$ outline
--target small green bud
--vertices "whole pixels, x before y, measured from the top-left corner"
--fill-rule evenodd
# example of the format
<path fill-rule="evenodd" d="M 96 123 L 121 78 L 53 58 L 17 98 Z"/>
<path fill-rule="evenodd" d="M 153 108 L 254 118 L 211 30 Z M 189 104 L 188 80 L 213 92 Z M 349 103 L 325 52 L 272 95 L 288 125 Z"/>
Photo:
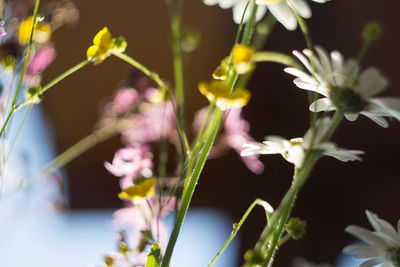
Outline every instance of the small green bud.
<path fill-rule="evenodd" d="M 28 88 L 25 92 L 25 99 L 28 100 L 29 98 L 29 102 L 33 104 L 37 104 L 40 103 L 43 97 L 43 95 L 41 92 L 41 88 L 40 86 L 38 87 L 32 87 Z"/>
<path fill-rule="evenodd" d="M 305 234 L 306 230 L 306 221 L 303 221 L 298 218 L 291 218 L 287 224 L 286 225 L 286 232 L 292 235 L 293 238 L 297 240 L 302 238 Z"/>
<path fill-rule="evenodd" d="M 114 39 L 113 44 L 113 50 L 116 52 L 121 53 L 125 52 L 127 45 L 127 43 L 124 37 L 120 36 L 120 37 Z"/>
<path fill-rule="evenodd" d="M 364 27 L 363 32 L 363 37 L 365 41 L 370 42 L 379 40 L 382 36 L 383 34 L 383 30 L 381 25 L 379 22 L 373 21 L 374 22 L 370 22 Z"/>

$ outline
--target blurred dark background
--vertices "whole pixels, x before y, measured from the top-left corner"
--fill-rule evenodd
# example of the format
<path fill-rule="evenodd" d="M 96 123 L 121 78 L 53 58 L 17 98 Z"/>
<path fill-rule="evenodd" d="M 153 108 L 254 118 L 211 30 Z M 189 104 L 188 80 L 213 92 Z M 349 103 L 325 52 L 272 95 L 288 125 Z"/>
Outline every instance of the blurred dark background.
<path fill-rule="evenodd" d="M 400 144 L 399 138 L 400 122 L 392 121 L 388 129 L 384 129 L 362 116 L 354 123 L 344 121 L 333 138 L 341 147 L 364 150 L 363 162 L 343 163 L 330 158 L 323 158 L 316 167 L 309 182 L 298 197 L 293 215 L 308 221 L 308 232 L 303 240 L 290 242 L 281 249 L 276 259 L 276 266 L 287 266 L 292 257 L 301 256 L 317 262 L 323 261 L 334 262 L 341 250 L 352 238 L 343 231 L 348 224 L 357 224 L 367 226 L 364 210 L 369 209 L 394 224 L 400 216 L 399 202 L 400 176 L 398 172 Z M 88 0 L 75 2 L 80 12 L 80 20 L 77 26 L 58 30 L 53 37 L 57 51 L 57 59 L 45 73 L 43 84 L 83 59 L 95 33 L 104 26 L 108 26 L 114 36 L 124 35 L 128 42 L 127 53 L 167 79 L 173 81 L 168 17 L 165 2 L 161 0 L 151 1 L 122 1 Z M 347 57 L 357 56 L 361 46 L 361 30 L 367 21 L 378 20 L 383 24 L 385 32 L 384 38 L 373 46 L 363 66 L 376 65 L 391 80 L 385 96 L 400 96 L 399 51 L 400 44 L 398 14 L 400 3 L 396 0 L 378 1 L 368 0 L 334 1 L 321 5 L 309 1 L 313 11 L 313 18 L 308 21 L 314 42 L 323 46 L 329 51 L 337 49 Z M 262 160 L 266 166 L 264 174 L 257 176 L 248 171 L 234 151 L 230 151 L 225 157 L 208 161 L 200 180 L 192 203 L 193 207 L 213 207 L 225 211 L 236 223 L 255 198 L 262 198 L 276 207 L 290 185 L 293 167 L 278 156 L 263 156 Z M 130 69 L 128 65 L 115 58 L 110 58 L 100 65 L 87 67 L 60 83 L 44 96 L 43 107 L 54 129 L 58 149 L 60 153 L 91 132 L 99 114 L 100 103 L 112 95 L 120 80 L 124 79 Z M 264 63 L 259 65 L 248 87 L 254 95 L 244 111 L 244 117 L 251 122 L 251 135 L 260 142 L 265 135 L 277 134 L 289 138 L 302 136 L 308 128 L 307 95 L 292 84 L 293 77 L 282 72 L 284 66 Z M 235 37 L 237 26 L 233 23 L 231 10 L 223 10 L 216 6 L 210 7 L 204 5 L 201 0 L 184 1 L 184 23 L 200 31 L 202 37 L 200 47 L 192 54 L 186 88 L 188 115 L 186 120 L 190 121 L 195 111 L 207 103 L 197 90 L 197 82 L 208 79 L 221 59 L 227 55 Z M 71 209 L 105 209 L 121 207 L 122 203 L 117 197 L 119 187 L 117 178 L 108 173 L 103 166 L 104 161 L 111 161 L 115 151 L 121 147 L 121 140 L 117 137 L 97 146 L 73 161 L 65 168 L 68 180 L 68 191 Z M 302 50 L 305 46 L 301 31 L 289 32 L 278 23 L 265 48 L 290 53 L 293 49 Z M 252 248 L 265 224 L 265 216 L 261 208 L 257 208 L 249 217 L 241 231 L 241 253 Z M 42 0 L 42 6 L 49 2 Z"/>

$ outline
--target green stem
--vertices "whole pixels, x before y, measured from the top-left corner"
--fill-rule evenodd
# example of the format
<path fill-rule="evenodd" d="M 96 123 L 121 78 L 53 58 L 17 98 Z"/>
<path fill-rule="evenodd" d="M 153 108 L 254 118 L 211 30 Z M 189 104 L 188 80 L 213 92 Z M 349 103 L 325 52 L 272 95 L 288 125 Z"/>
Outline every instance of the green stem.
<path fill-rule="evenodd" d="M 305 21 L 300 15 L 297 11 L 292 2 L 292 0 L 287 1 L 287 2 L 295 15 L 301 29 L 305 38 L 307 46 L 311 51 L 314 51 L 314 48 L 311 36 L 307 25 Z"/>
<path fill-rule="evenodd" d="M 169 240 L 161 267 L 168 267 L 170 263 L 172 255 L 180 230 L 188 209 L 196 186 L 202 170 L 220 127 L 220 121 L 221 121 L 223 112 L 217 108 L 214 112 L 207 130 L 205 141 L 205 143 L 200 153 L 193 170 L 189 169 L 187 177 L 190 178 L 187 187 L 183 196 L 181 206 L 179 210 L 177 218 Z M 251 39 L 255 23 L 255 16 L 257 8 L 257 5 L 253 5 L 252 13 L 246 27 L 243 39 L 242 40 L 242 44 L 249 44 Z M 234 88 L 234 83 L 236 82 L 237 74 L 231 67 L 227 81 L 229 87 Z"/>
<path fill-rule="evenodd" d="M 278 52 L 270 51 L 261 51 L 263 52 L 258 52 L 253 55 L 252 60 L 255 62 L 273 62 L 278 63 L 289 66 L 299 69 L 303 69 L 302 65 L 292 56 Z"/>
<path fill-rule="evenodd" d="M 258 199 L 256 199 L 250 206 L 245 213 L 241 219 L 238 224 L 234 224 L 233 229 L 230 236 L 229 237 L 222 247 L 218 252 L 216 255 L 209 264 L 208 267 L 210 267 L 223 252 L 227 246 L 228 246 L 231 241 L 236 235 L 237 233 L 240 229 L 243 223 L 244 223 L 248 216 L 255 206 L 255 205 L 259 204 L 262 200 Z"/>
<path fill-rule="evenodd" d="M 42 94 L 61 81 L 65 78 L 79 70 L 91 62 L 90 61 L 86 59 L 72 67 L 51 81 L 43 87 L 38 91 L 38 94 Z M 16 106 L 16 110 L 17 110 L 30 103 L 31 103 L 35 95 L 33 95 L 21 103 Z"/>
<path fill-rule="evenodd" d="M 22 86 L 23 79 L 28 66 L 31 55 L 32 50 L 32 46 L 34 31 L 36 25 L 37 19 L 37 14 L 40 1 L 41 0 L 36 0 L 34 9 L 33 14 L 32 28 L 31 29 L 29 43 L 27 56 L 19 81 L 16 92 L 13 99 L 12 106 L 15 106 L 20 90 Z"/>
<path fill-rule="evenodd" d="M 24 180 L 16 190 L 17 191 L 22 189 L 32 184 L 38 180 L 43 178 L 47 175 L 64 166 L 80 155 L 96 145 L 118 134 L 124 126 L 123 122 L 121 126 L 118 121 L 114 123 L 109 124 L 95 131 L 89 135 L 83 138 L 75 144 L 58 156 L 43 168 L 41 171 L 34 175 L 32 179 L 28 179 Z M 10 192 L 9 195 L 11 196 L 15 192 Z"/>
<path fill-rule="evenodd" d="M 221 119 L 223 113 L 220 109 L 216 109 L 213 116 L 208 129 L 207 134 L 206 141 L 203 148 L 199 154 L 199 158 L 193 172 L 184 195 L 183 196 L 180 208 L 178 214 L 165 254 L 161 267 L 165 267 L 169 266 L 172 254 L 174 248 L 182 225 L 191 201 L 198 180 L 214 141 L 219 129 L 219 123 Z"/>
<path fill-rule="evenodd" d="M 304 185 L 308 178 L 316 163 L 321 156 L 321 151 L 313 150 L 308 151 L 303 165 L 300 169 L 296 169 L 291 187 L 282 200 L 278 208 L 273 214 L 268 224 L 264 229 L 258 241 L 255 246 L 254 251 L 254 255 L 263 255 L 264 251 L 268 247 L 267 253 L 263 261 L 261 266 L 271 266 L 274 254 L 275 254 L 286 223 L 294 204 L 296 197 L 298 193 Z M 343 118 L 343 112 L 337 111 L 331 121 L 321 142 L 325 142 L 330 139 Z M 245 266 L 248 267 L 252 266 L 253 262 L 246 262 Z M 270 241 L 271 235 L 272 235 L 271 243 L 267 246 Z"/>
<path fill-rule="evenodd" d="M 4 133 L 9 122 L 10 122 L 11 118 L 16 110 L 15 106 L 16 104 L 17 99 L 22 86 L 23 79 L 25 75 L 29 62 L 31 56 L 33 39 L 34 30 L 36 25 L 38 8 L 39 6 L 40 0 L 36 0 L 34 9 L 33 14 L 33 18 L 32 25 L 31 29 L 27 56 L 24 65 L 18 84 L 15 94 L 12 101 L 11 109 L 4 124 L 3 125 L 0 134 L 0 138 Z"/>
<path fill-rule="evenodd" d="M 173 45 L 172 43 L 173 57 L 174 76 L 175 86 L 175 92 L 177 101 L 179 118 L 183 124 L 184 108 L 185 110 L 184 103 L 184 78 L 183 61 L 181 43 L 181 18 L 180 14 L 178 15 L 174 15 L 171 22 L 172 33 Z"/>

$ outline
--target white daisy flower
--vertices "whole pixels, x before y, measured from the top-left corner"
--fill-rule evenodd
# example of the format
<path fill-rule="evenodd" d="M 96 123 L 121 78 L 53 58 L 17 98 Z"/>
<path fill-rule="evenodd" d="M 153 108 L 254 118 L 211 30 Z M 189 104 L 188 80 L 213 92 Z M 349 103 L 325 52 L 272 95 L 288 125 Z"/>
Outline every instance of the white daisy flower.
<path fill-rule="evenodd" d="M 400 220 L 398 221 L 397 230 L 386 221 L 381 219 L 373 213 L 367 210 L 366 214 L 370 223 L 374 229 L 374 232 L 358 226 L 352 225 L 346 227 L 345 231 L 365 242 L 367 244 L 355 244 L 347 246 L 343 250 L 344 253 L 355 253 L 355 258 L 364 258 L 368 259 L 359 266 L 364 267 L 370 267 L 378 265 L 382 267 L 396 267 L 400 266 Z"/>
<path fill-rule="evenodd" d="M 268 9 L 274 17 L 286 28 L 289 30 L 295 30 L 297 27 L 297 21 L 295 16 L 293 12 L 288 3 L 290 1 L 299 14 L 304 18 L 310 18 L 312 14 L 309 6 L 305 0 L 255 0 L 255 3 L 259 5 L 256 16 L 256 20 L 259 21 L 267 12 Z M 233 14 L 233 19 L 235 23 L 239 24 L 240 22 L 248 0 L 202 0 L 207 5 L 214 5 L 218 4 L 221 8 L 225 9 L 232 8 Z M 244 18 L 244 23 L 248 20 L 252 6 L 252 4 L 250 4 Z M 324 3 L 331 0 L 311 0 L 318 3 Z"/>
<path fill-rule="evenodd" d="M 394 117 L 400 121 L 400 99 L 396 98 L 378 98 L 374 96 L 384 90 L 388 84 L 388 80 L 382 76 L 376 68 L 370 67 L 361 72 L 359 64 L 353 59 L 345 60 L 340 52 L 334 51 L 330 53 L 330 57 L 322 47 L 316 46 L 317 55 L 313 55 L 311 51 L 307 49 L 303 50 L 303 54 L 295 50 L 293 54 L 299 59 L 309 72 L 309 73 L 293 68 L 286 68 L 285 71 L 297 77 L 294 82 L 298 88 L 316 92 L 326 97 L 317 100 L 310 105 L 310 110 L 316 112 L 324 111 L 341 110 L 345 113 L 345 117 L 351 121 L 355 121 L 359 114 L 363 114 L 378 124 L 383 127 L 388 127 L 388 123 L 384 117 Z"/>
<path fill-rule="evenodd" d="M 241 152 L 241 156 L 246 156 L 256 154 L 280 154 L 289 162 L 293 163 L 296 167 L 300 168 L 303 164 L 307 150 L 321 150 L 323 155 L 330 156 L 344 162 L 358 160 L 362 159 L 358 156 L 365 152 L 358 150 L 347 150 L 339 148 L 333 143 L 329 142 L 321 142 L 321 141 L 330 122 L 330 118 L 327 117 L 316 122 L 316 130 L 314 134 L 312 129 L 309 129 L 306 133 L 303 138 L 295 138 L 287 140 L 279 136 L 266 136 L 264 143 L 254 142 L 250 142 L 243 144 L 246 148 Z"/>

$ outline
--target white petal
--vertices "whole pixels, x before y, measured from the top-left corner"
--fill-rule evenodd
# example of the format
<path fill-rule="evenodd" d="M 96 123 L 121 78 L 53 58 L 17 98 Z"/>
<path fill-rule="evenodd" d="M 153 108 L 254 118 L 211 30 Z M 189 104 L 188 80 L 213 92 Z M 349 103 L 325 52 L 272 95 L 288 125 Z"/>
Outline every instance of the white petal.
<path fill-rule="evenodd" d="M 335 108 L 330 99 L 326 98 L 321 98 L 312 103 L 309 108 L 311 110 L 309 111 L 317 112 L 326 111 L 330 111 L 335 110 Z"/>
<path fill-rule="evenodd" d="M 236 3 L 233 7 L 232 12 L 233 10 L 233 19 L 235 23 L 240 24 L 243 14 L 244 11 L 247 4 L 247 1 L 240 0 L 240 1 Z M 262 19 L 266 13 L 268 9 L 264 6 L 258 6 L 257 12 L 256 15 L 256 21 L 258 21 Z M 247 9 L 243 21 L 244 23 L 247 22 L 250 16 L 252 8 L 252 4 L 250 4 Z"/>
<path fill-rule="evenodd" d="M 303 0 L 291 0 L 293 5 L 299 14 L 304 18 L 310 18 L 312 14 L 311 15 L 311 10 L 307 3 Z"/>
<path fill-rule="evenodd" d="M 240 155 L 244 157 L 247 156 L 257 154 L 268 154 L 268 151 L 266 145 L 262 143 L 256 142 L 248 142 L 243 144 L 243 147 L 245 147 L 245 149 L 241 151 Z"/>
<path fill-rule="evenodd" d="M 326 3 L 327 1 L 331 1 L 329 0 L 313 0 L 314 2 L 321 3 Z"/>
<path fill-rule="evenodd" d="M 292 146 L 288 151 L 287 156 L 285 159 L 289 162 L 293 163 L 296 167 L 300 168 L 302 165 L 305 157 L 305 153 L 303 149 L 300 145 L 294 145 L 296 146 Z"/>
<path fill-rule="evenodd" d="M 332 68 L 331 63 L 329 59 L 329 57 L 327 53 L 323 48 L 319 46 L 315 46 L 315 50 L 317 51 L 321 64 L 323 68 L 326 73 L 332 73 L 333 69 Z M 331 77 L 324 77 L 327 79 L 331 79 Z M 330 74 L 329 76 L 331 76 Z"/>
<path fill-rule="evenodd" d="M 341 161 L 345 162 L 358 160 L 360 161 L 362 160 L 358 155 L 364 154 L 364 152 L 359 150 L 349 150 L 337 148 L 336 148 L 334 149 L 333 149 L 326 151 L 323 152 L 324 155 L 333 157 Z"/>
<path fill-rule="evenodd" d="M 350 121 L 354 121 L 357 120 L 358 116 L 358 114 L 354 113 L 346 113 L 345 115 L 346 119 Z"/>
<path fill-rule="evenodd" d="M 384 262 L 384 259 L 371 259 L 369 260 L 368 260 L 364 262 L 359 266 L 361 267 L 372 267 L 380 264 Z"/>
<path fill-rule="evenodd" d="M 285 1 L 281 1 L 283 2 L 268 4 L 268 8 L 270 11 L 274 16 L 286 29 L 291 30 L 295 30 L 297 26 L 297 21 L 292 11 Z"/>
<path fill-rule="evenodd" d="M 370 67 L 362 72 L 358 78 L 358 82 L 354 89 L 366 98 L 372 97 L 385 89 L 389 83 L 387 79 L 383 77 L 380 73 L 376 68 Z"/>
<path fill-rule="evenodd" d="M 343 253 L 349 254 L 354 253 L 355 253 L 355 258 L 367 258 L 383 256 L 385 255 L 385 252 L 377 249 L 377 248 L 364 244 L 354 244 L 352 245 L 347 246 L 343 249 Z"/>
<path fill-rule="evenodd" d="M 336 51 L 332 51 L 330 55 L 331 57 L 332 64 L 333 76 L 337 85 L 342 86 L 344 82 L 345 79 L 344 74 L 344 69 L 343 64 L 344 66 L 344 60 L 343 56 L 340 52 Z"/>
<path fill-rule="evenodd" d="M 237 2 L 242 1 L 244 0 L 219 0 L 218 2 L 220 7 L 224 9 L 232 8 Z"/>
<path fill-rule="evenodd" d="M 298 51 L 294 50 L 292 53 L 297 57 L 306 68 L 309 72 L 313 72 L 313 69 L 311 65 L 309 60 L 301 53 Z"/>
<path fill-rule="evenodd" d="M 381 238 L 375 235 L 370 231 L 362 227 L 352 225 L 345 227 L 345 232 L 349 233 L 363 241 L 377 248 L 377 249 L 384 250 L 388 249 L 388 244 Z"/>
<path fill-rule="evenodd" d="M 366 112 L 362 112 L 359 114 L 362 114 L 369 118 L 379 125 L 380 126 L 384 128 L 387 128 L 389 126 L 387 121 L 382 116 L 371 114 L 373 113 Z"/>
<path fill-rule="evenodd" d="M 218 4 L 218 0 L 203 0 L 203 3 L 209 6 Z"/>

